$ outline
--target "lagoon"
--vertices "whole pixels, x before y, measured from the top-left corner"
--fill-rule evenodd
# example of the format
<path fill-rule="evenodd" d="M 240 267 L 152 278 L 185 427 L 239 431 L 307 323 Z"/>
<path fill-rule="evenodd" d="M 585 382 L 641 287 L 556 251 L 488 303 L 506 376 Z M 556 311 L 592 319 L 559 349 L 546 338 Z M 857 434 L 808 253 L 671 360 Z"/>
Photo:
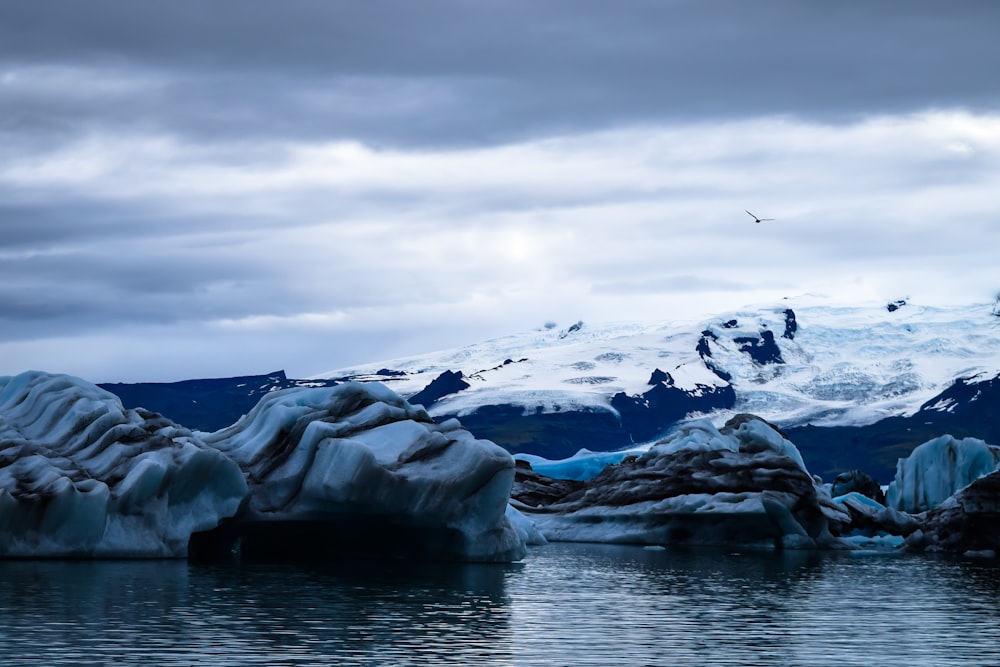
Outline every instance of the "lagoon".
<path fill-rule="evenodd" d="M 1000 565 L 993 559 L 944 558 L 870 552 L 757 551 L 730 549 L 668 550 L 626 546 L 563 543 L 534 547 L 523 562 L 503 565 L 344 561 L 321 565 L 198 566 L 181 560 L 117 561 L 0 561 L 0 664 L 7 665 L 673 665 L 934 665 L 1000 665 Z"/>

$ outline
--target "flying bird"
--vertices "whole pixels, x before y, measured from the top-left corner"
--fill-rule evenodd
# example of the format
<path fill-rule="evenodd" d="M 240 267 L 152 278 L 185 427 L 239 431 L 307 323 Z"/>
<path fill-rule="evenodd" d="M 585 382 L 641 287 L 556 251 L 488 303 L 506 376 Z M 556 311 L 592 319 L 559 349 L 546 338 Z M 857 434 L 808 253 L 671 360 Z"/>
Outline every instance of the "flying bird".
<path fill-rule="evenodd" d="M 754 218 L 755 222 L 755 223 L 759 223 L 763 221 L 771 221 L 775 219 L 767 218 L 760 218 L 755 215 L 747 210 L 746 211 L 750 216 Z"/>

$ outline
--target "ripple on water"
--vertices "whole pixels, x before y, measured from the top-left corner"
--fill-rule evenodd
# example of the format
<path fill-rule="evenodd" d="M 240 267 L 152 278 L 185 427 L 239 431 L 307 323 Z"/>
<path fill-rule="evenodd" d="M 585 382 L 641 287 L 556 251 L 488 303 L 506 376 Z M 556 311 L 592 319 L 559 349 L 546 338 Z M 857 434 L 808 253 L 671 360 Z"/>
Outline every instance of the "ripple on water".
<path fill-rule="evenodd" d="M 523 563 L 508 565 L 426 565 L 344 562 L 322 567 L 195 567 L 183 562 L 0 562 L 0 665 L 158 664 L 163 665 L 866 665 L 984 665 L 1000 663 L 995 633 L 1000 615 L 1000 568 L 995 561 L 788 552 L 781 554 L 726 550 L 658 551 L 619 546 L 554 544 L 534 549 Z"/>

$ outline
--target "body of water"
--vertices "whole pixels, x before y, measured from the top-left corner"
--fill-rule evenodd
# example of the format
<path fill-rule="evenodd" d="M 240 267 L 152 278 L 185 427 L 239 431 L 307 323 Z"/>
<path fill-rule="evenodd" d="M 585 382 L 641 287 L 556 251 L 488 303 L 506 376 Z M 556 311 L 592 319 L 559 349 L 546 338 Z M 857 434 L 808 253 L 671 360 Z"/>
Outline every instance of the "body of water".
<path fill-rule="evenodd" d="M 717 550 L 670 551 L 606 545 L 555 544 L 534 548 L 524 562 L 508 565 L 426 565 L 344 562 L 321 566 L 194 566 L 182 561 L 121 561 L 99 562 L 23 561 L 0 562 L 0 665 L 647 665 L 866 665 L 935 666 L 1000 664 L 1000 566 L 995 560 L 929 558 L 920 556 Z"/>

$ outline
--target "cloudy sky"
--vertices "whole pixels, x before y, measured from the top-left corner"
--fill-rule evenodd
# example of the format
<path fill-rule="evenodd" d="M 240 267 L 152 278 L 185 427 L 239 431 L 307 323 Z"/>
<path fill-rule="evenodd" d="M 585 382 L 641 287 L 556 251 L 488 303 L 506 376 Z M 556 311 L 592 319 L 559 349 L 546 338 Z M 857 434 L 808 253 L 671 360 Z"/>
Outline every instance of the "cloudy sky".
<path fill-rule="evenodd" d="M 731 308 L 813 292 L 835 301 L 990 303 L 1000 289 L 997 258 L 1000 225 L 1000 4 L 995 2 L 707 0 L 216 0 L 210 2 L 34 1 L 0 3 L 0 375 L 34 369 L 71 373 L 95 381 L 169 381 L 286 370 L 291 377 L 470 343 L 555 322 L 626 320 L 693 320 Z M 776 220 L 756 225 L 744 209 Z"/>

